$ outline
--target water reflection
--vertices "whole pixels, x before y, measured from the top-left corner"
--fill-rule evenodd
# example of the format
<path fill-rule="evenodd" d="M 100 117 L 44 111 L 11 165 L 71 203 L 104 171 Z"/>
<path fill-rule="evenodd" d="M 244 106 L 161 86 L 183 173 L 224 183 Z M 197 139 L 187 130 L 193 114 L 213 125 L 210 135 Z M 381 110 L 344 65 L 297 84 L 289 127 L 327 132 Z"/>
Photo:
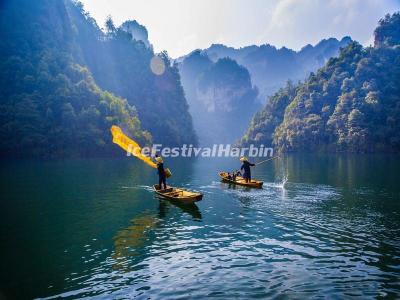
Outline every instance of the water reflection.
<path fill-rule="evenodd" d="M 130 221 L 131 225 L 117 232 L 113 238 L 114 248 L 114 253 L 111 257 L 115 260 L 115 264 L 113 265 L 113 269 L 124 269 L 126 266 L 126 258 L 133 257 L 139 255 L 139 250 L 143 248 L 148 241 L 149 243 L 149 237 L 151 230 L 155 228 L 159 222 L 159 220 L 156 215 L 152 214 L 144 214 L 136 217 Z"/>
<path fill-rule="evenodd" d="M 156 196 L 159 200 L 159 214 L 158 214 L 160 218 L 165 218 L 171 206 L 175 206 L 182 210 L 183 212 L 188 214 L 192 216 L 193 220 L 197 221 L 201 221 L 202 217 L 201 213 L 198 207 L 195 203 L 187 204 L 182 203 L 178 201 L 168 200 L 166 200 L 160 197 Z"/>
<path fill-rule="evenodd" d="M 221 187 L 224 188 L 230 189 L 233 190 L 250 191 L 254 189 L 249 187 L 237 185 L 236 184 L 230 183 L 221 182 Z"/>
<path fill-rule="evenodd" d="M 190 207 L 156 198 L 150 186 L 157 179 L 154 170 L 144 168 L 133 159 L 78 161 L 2 167 L 0 175 L 7 186 L 4 190 L 0 221 L 1 257 L 8 257 L 0 263 L 0 279 L 7 297 L 26 299 L 42 296 L 81 298 L 89 297 L 110 298 L 153 298 L 160 299 L 221 297 L 225 299 L 236 298 L 352 298 L 373 299 L 381 297 L 395 299 L 400 297 L 399 275 L 400 221 L 400 194 L 397 172 L 400 168 L 400 159 L 383 156 L 348 156 L 289 155 L 282 159 L 254 168 L 253 177 L 264 181 L 264 188 L 260 190 L 219 183 L 218 171 L 237 168 L 238 160 L 169 160 L 168 165 L 174 173 L 170 184 L 200 190 L 206 195 L 202 201 Z M 15 282 L 24 286 L 19 295 L 15 292 Z M 287 185 L 282 183 L 286 175 L 288 179 Z"/>
<path fill-rule="evenodd" d="M 114 251 L 112 257 L 114 261 L 113 268 L 115 270 L 121 270 L 130 271 L 129 265 L 133 262 L 126 261 L 130 259 L 144 254 L 144 249 L 149 246 L 154 242 L 154 231 L 161 226 L 163 226 L 163 222 L 169 217 L 168 214 L 173 215 L 177 213 L 170 210 L 174 207 L 178 207 L 183 212 L 191 216 L 194 221 L 201 221 L 202 217 L 201 213 L 198 207 L 195 203 L 189 204 L 183 204 L 176 201 L 171 201 L 155 196 L 154 198 L 159 201 L 158 209 L 158 213 L 148 212 L 135 216 L 130 222 L 129 226 L 117 232 L 113 237 Z"/>

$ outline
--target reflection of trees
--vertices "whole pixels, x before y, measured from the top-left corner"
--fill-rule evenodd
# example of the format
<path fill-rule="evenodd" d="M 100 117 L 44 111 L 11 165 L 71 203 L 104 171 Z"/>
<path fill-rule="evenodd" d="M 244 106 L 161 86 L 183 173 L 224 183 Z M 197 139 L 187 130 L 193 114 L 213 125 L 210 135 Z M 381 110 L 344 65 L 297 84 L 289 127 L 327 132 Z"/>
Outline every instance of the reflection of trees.
<path fill-rule="evenodd" d="M 395 156 L 385 155 L 370 155 L 340 154 L 303 154 L 298 154 L 286 155 L 283 160 L 288 172 L 288 178 L 290 182 L 295 182 L 324 184 L 351 189 L 367 186 L 371 188 L 385 188 L 389 186 L 393 188 L 397 186 L 396 175 L 400 165 L 400 161 Z"/>
<path fill-rule="evenodd" d="M 152 243 L 152 234 L 156 228 L 160 226 L 162 222 L 167 216 L 173 206 L 179 207 L 178 213 L 184 212 L 192 216 L 193 220 L 201 220 L 202 216 L 200 211 L 196 204 L 187 205 L 177 202 L 173 202 L 161 199 L 159 202 L 158 214 L 154 213 L 144 214 L 138 216 L 131 220 L 129 226 L 117 232 L 113 238 L 114 244 L 114 253 L 112 257 L 114 260 L 113 269 L 122 270 L 129 267 L 126 264 L 128 258 L 133 258 L 139 256 L 141 251 L 148 245 Z"/>
<path fill-rule="evenodd" d="M 142 248 L 149 239 L 149 235 L 152 229 L 156 227 L 159 220 L 155 214 L 150 214 L 148 215 L 142 215 L 135 218 L 131 221 L 131 225 L 117 232 L 113 239 L 114 241 L 114 253 L 112 257 L 115 261 L 115 264 L 113 266 L 114 269 L 119 269 L 123 268 L 124 264 L 126 258 L 138 255 L 138 250 Z"/>
<path fill-rule="evenodd" d="M 355 181 L 358 175 L 358 170 L 355 166 L 359 167 L 363 166 L 363 162 L 362 158 L 351 156 L 344 154 L 331 155 L 327 154 L 322 155 L 310 154 L 295 154 L 291 155 L 287 155 L 284 160 L 288 174 L 288 179 L 292 182 L 312 183 L 321 184 L 326 184 L 330 185 L 350 188 L 354 187 Z"/>

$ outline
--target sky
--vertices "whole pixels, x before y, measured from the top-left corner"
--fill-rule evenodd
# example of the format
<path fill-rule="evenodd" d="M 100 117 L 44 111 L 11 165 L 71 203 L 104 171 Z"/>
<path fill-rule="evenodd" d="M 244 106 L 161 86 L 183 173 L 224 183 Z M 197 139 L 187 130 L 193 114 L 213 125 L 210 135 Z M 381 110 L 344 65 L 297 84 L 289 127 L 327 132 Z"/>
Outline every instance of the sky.
<path fill-rule="evenodd" d="M 400 11 L 400 0 L 200 0 L 81 0 L 85 8 L 96 20 L 100 27 L 104 27 L 106 16 L 111 15 L 115 24 L 119 25 L 126 20 L 136 20 L 147 28 L 150 40 L 156 52 L 167 50 L 170 56 L 174 58 L 184 55 L 198 48 L 206 48 L 215 43 L 220 43 L 237 48 L 251 45 L 270 44 L 279 48 L 283 46 L 297 50 L 308 44 L 317 44 L 322 38 L 350 36 L 364 45 L 370 45 L 373 41 L 373 31 L 379 21 L 385 14 Z"/>

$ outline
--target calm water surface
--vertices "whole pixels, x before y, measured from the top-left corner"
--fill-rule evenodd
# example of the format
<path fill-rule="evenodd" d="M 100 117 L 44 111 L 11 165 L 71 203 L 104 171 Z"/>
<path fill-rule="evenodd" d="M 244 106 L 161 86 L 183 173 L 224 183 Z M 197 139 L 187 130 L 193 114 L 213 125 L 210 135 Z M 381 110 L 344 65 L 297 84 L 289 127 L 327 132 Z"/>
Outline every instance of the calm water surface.
<path fill-rule="evenodd" d="M 336 299 L 351 298 L 400 298 L 400 156 L 325 156 L 295 155 L 257 167 L 253 176 L 265 181 L 264 189 L 257 190 L 235 187 L 220 183 L 216 174 L 220 170 L 231 170 L 239 164 L 232 159 L 196 160 L 169 159 L 166 163 L 174 173 L 170 183 L 204 192 L 204 199 L 195 206 L 184 207 L 156 198 L 149 187 L 157 178 L 153 170 L 132 158 L 34 162 L 30 161 L 2 162 L 0 170 L 1 193 L 0 208 L 0 299 L 58 298 L 141 299 L 185 299 L 217 298 L 224 299 L 277 298 L 281 299 L 320 298 Z"/>

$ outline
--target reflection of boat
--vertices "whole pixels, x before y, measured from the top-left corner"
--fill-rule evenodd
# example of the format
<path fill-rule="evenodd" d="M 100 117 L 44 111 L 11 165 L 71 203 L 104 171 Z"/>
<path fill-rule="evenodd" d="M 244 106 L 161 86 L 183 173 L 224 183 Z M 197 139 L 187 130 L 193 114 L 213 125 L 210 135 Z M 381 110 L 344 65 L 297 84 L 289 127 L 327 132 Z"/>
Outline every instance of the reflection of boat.
<path fill-rule="evenodd" d="M 167 189 L 159 189 L 159 185 L 153 185 L 153 188 L 156 193 L 161 196 L 167 199 L 177 201 L 181 203 L 190 204 L 201 200 L 203 196 L 203 194 L 196 192 L 189 191 L 179 188 L 178 188 L 167 186 Z"/>
<path fill-rule="evenodd" d="M 179 208 L 184 212 L 189 214 L 195 219 L 201 220 L 202 216 L 200 211 L 198 207 L 195 203 L 188 204 L 184 204 L 178 201 L 173 200 L 167 201 L 160 197 L 160 204 L 159 208 L 160 218 L 164 218 L 171 204 Z"/>
<path fill-rule="evenodd" d="M 228 178 L 228 173 L 226 172 L 220 172 L 219 175 L 221 178 L 223 182 L 240 185 L 248 187 L 257 188 L 262 188 L 263 183 L 262 181 L 254 180 L 252 178 L 251 182 L 246 182 L 244 178 L 240 176 L 237 176 L 235 181 L 231 179 Z"/>

